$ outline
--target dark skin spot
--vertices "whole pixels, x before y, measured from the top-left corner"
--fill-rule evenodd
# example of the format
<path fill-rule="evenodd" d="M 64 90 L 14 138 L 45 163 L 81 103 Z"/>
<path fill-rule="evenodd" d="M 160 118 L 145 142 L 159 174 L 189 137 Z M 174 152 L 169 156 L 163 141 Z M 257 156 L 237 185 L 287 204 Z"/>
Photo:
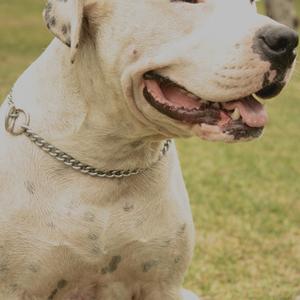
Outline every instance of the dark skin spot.
<path fill-rule="evenodd" d="M 60 280 L 57 284 L 57 288 L 59 289 L 63 289 L 65 286 L 66 288 L 66 286 L 68 282 L 64 279 Z"/>
<path fill-rule="evenodd" d="M 51 27 L 55 27 L 56 25 L 56 18 L 55 17 L 51 17 L 49 21 L 50 28 Z"/>
<path fill-rule="evenodd" d="M 144 145 L 144 142 L 142 141 L 136 141 L 132 143 L 131 142 L 131 147 L 134 149 L 139 148 Z"/>
<path fill-rule="evenodd" d="M 176 258 L 175 256 L 174 263 L 177 264 L 181 261 L 181 256 L 177 256 Z"/>
<path fill-rule="evenodd" d="M 64 279 L 60 280 L 57 284 L 57 287 L 53 290 L 48 298 L 48 300 L 53 300 L 58 293 L 59 291 L 60 290 L 66 287 L 66 286 L 68 282 Z"/>
<path fill-rule="evenodd" d="M 49 297 L 48 296 L 48 300 L 53 300 L 56 295 L 57 295 L 58 291 L 58 290 L 56 287 L 51 293 Z"/>
<path fill-rule="evenodd" d="M 70 48 L 71 46 L 71 41 L 72 40 L 68 39 L 65 44 Z M 74 63 L 74 61 L 71 62 Z"/>
<path fill-rule="evenodd" d="M 46 11 L 50 12 L 52 10 L 52 6 L 53 7 L 51 2 L 48 2 L 46 6 Z"/>
<path fill-rule="evenodd" d="M 16 292 L 18 288 L 18 285 L 14 283 L 12 284 L 10 284 L 10 288 L 12 292 Z"/>
<path fill-rule="evenodd" d="M 185 231 L 187 226 L 185 222 L 183 225 L 181 225 L 178 231 L 178 235 L 182 235 Z"/>
<path fill-rule="evenodd" d="M 39 268 L 39 267 L 34 265 L 30 265 L 28 268 L 31 272 L 36 273 L 38 272 Z"/>
<path fill-rule="evenodd" d="M 29 194 L 34 195 L 35 193 L 35 188 L 34 183 L 30 181 L 26 181 L 25 184 L 25 186 L 27 190 L 29 193 Z"/>
<path fill-rule="evenodd" d="M 86 212 L 84 215 L 84 220 L 90 222 L 94 222 L 95 220 L 95 216 L 94 214 L 90 212 Z"/>
<path fill-rule="evenodd" d="M 48 2 L 45 8 L 45 19 L 47 22 L 47 24 L 50 18 L 50 14 L 52 9 L 53 8 L 52 3 Z"/>
<path fill-rule="evenodd" d="M 55 228 L 56 227 L 52 221 L 45 224 L 50 228 Z"/>
<path fill-rule="evenodd" d="M 67 25 L 63 24 L 65 25 L 63 25 L 61 31 L 62 29 L 62 34 L 65 35 L 67 35 L 68 31 Z"/>
<path fill-rule="evenodd" d="M 112 273 L 116 271 L 122 259 L 121 256 L 114 256 L 107 267 L 103 268 L 101 272 L 102 272 L 102 274 Z"/>
<path fill-rule="evenodd" d="M 95 255 L 99 255 L 101 252 L 100 248 L 96 246 L 92 248 L 91 253 Z"/>
<path fill-rule="evenodd" d="M 4 272 L 8 271 L 8 265 L 5 263 L 0 263 L 0 272 Z"/>
<path fill-rule="evenodd" d="M 71 24 L 69 23 L 67 27 L 68 27 L 68 32 L 72 31 L 71 30 Z"/>
<path fill-rule="evenodd" d="M 90 233 L 88 236 L 89 239 L 94 241 L 98 239 L 100 237 L 96 234 Z"/>
<path fill-rule="evenodd" d="M 142 266 L 142 271 L 145 273 L 149 272 L 153 267 L 157 266 L 159 262 L 156 260 L 151 260 L 147 262 L 145 262 Z"/>
<path fill-rule="evenodd" d="M 134 209 L 134 205 L 132 204 L 130 204 L 126 203 L 123 208 L 125 212 L 129 212 L 133 210 Z"/>
<path fill-rule="evenodd" d="M 109 272 L 111 273 L 117 270 L 118 266 L 120 263 L 122 259 L 121 256 L 114 256 L 111 261 L 109 265 Z"/>
<path fill-rule="evenodd" d="M 163 243 L 164 248 L 165 247 L 167 247 L 171 244 L 171 240 L 165 240 Z"/>

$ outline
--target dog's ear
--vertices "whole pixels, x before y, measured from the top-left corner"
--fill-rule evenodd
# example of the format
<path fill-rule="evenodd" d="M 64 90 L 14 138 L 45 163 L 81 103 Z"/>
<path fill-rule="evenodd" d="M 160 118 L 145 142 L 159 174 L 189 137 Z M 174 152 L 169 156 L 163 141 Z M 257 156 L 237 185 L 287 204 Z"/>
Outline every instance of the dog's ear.
<path fill-rule="evenodd" d="M 73 64 L 75 57 L 76 53 L 79 46 L 82 28 L 83 19 L 84 15 L 84 10 L 85 6 L 90 5 L 96 2 L 95 0 L 48 0 L 45 8 L 43 14 L 46 24 L 50 31 L 58 38 L 69 47 L 71 48 L 71 61 Z"/>

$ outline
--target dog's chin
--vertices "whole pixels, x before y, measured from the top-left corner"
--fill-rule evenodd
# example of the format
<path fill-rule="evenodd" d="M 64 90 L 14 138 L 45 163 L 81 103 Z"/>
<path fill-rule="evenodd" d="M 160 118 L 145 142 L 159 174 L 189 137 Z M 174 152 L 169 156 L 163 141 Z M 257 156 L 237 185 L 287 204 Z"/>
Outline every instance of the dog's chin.
<path fill-rule="evenodd" d="M 194 134 L 206 140 L 230 142 L 247 141 L 260 137 L 268 120 L 268 116 L 265 108 L 257 99 L 256 94 L 263 98 L 271 98 L 278 94 L 284 86 L 283 84 L 273 84 L 243 98 L 225 102 L 218 102 L 206 101 L 195 95 L 169 79 L 151 71 L 144 75 L 143 95 L 147 102 L 160 113 L 172 119 L 178 124 L 184 124 L 191 129 Z"/>

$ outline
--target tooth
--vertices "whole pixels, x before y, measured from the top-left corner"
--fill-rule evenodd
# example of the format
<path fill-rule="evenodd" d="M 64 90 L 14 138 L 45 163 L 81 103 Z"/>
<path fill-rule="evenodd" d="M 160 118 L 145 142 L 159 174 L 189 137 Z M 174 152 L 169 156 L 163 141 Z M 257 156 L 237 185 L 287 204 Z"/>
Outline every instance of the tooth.
<path fill-rule="evenodd" d="M 241 115 L 239 109 L 237 108 L 236 107 L 234 111 L 231 115 L 231 118 L 235 121 L 239 119 L 240 119 Z"/>
<path fill-rule="evenodd" d="M 260 101 L 262 99 L 260 97 L 255 94 L 252 94 L 252 98 L 253 96 L 256 100 Z"/>

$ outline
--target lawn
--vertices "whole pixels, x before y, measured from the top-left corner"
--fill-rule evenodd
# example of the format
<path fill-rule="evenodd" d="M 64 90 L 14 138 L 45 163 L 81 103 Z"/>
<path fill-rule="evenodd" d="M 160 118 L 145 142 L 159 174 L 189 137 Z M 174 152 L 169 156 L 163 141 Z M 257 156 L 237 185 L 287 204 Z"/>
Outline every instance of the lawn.
<path fill-rule="evenodd" d="M 228 145 L 204 142 L 197 139 L 181 140 L 177 142 L 187 187 L 190 195 L 197 232 L 197 243 L 194 260 L 187 276 L 185 285 L 211 300 L 295 300 L 300 293 L 300 99 L 300 67 L 288 88 L 274 101 L 267 103 L 271 119 L 263 138 L 251 143 Z M 41 52 L 47 45 L 51 38 L 42 22 L 41 13 L 44 0 L 0 0 L 0 99 L 4 98 L 9 89 L 19 75 Z"/>

